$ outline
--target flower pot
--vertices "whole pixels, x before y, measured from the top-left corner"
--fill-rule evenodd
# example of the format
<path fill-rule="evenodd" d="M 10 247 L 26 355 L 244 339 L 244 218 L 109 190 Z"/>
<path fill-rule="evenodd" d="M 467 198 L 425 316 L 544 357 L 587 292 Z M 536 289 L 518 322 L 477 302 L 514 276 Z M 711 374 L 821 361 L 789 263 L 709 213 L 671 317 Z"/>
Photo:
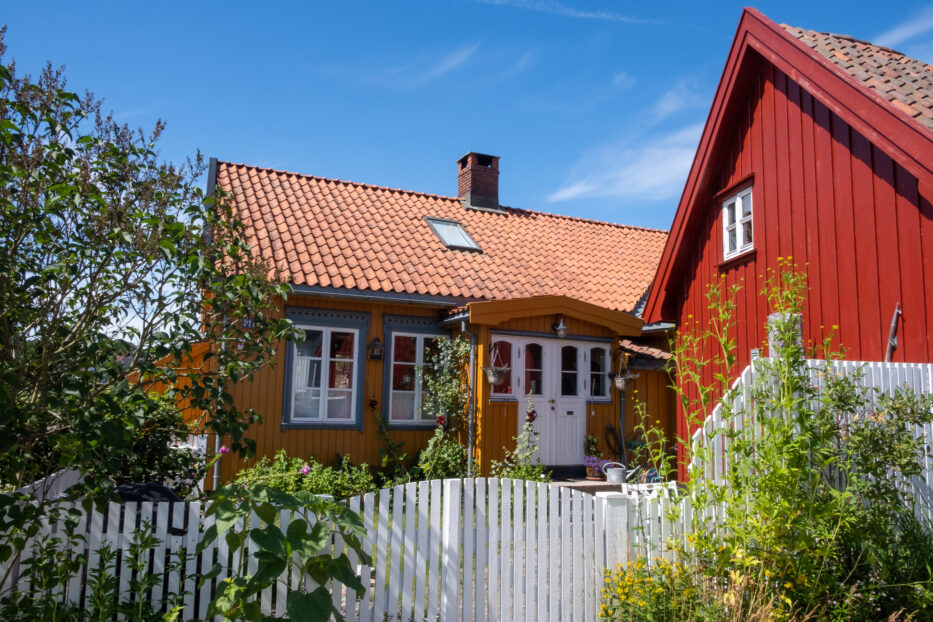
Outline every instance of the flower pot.
<path fill-rule="evenodd" d="M 604 479 L 603 473 L 596 467 L 586 467 L 586 479 L 593 481 L 600 481 Z"/>

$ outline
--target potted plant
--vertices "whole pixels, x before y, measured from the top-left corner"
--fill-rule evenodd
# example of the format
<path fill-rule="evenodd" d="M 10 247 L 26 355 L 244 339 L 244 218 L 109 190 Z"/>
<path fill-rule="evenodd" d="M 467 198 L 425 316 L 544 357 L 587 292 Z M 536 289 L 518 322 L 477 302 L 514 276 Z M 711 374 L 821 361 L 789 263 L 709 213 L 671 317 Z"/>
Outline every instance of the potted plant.
<path fill-rule="evenodd" d="M 588 480 L 600 480 L 605 478 L 601 468 L 607 461 L 603 459 L 603 455 L 599 448 L 598 437 L 594 434 L 587 434 L 584 439 L 584 465 L 586 469 L 586 476 Z"/>

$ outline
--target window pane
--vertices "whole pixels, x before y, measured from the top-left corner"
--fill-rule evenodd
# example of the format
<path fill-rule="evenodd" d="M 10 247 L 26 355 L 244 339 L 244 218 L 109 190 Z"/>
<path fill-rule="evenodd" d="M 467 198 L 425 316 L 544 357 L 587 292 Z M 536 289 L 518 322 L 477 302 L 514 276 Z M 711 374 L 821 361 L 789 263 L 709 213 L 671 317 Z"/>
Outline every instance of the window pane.
<path fill-rule="evenodd" d="M 447 246 L 456 246 L 470 248 L 478 248 L 460 224 L 455 222 L 448 222 L 437 220 L 431 220 L 435 230 L 441 241 Z"/>
<path fill-rule="evenodd" d="M 590 385 L 590 390 L 591 396 L 598 397 L 603 397 L 607 394 L 605 390 L 607 378 L 605 374 L 601 373 L 597 374 L 591 374 Z"/>
<path fill-rule="evenodd" d="M 305 330 L 306 340 L 296 344 L 297 351 L 297 355 L 301 357 L 320 357 L 322 349 L 323 332 L 316 330 Z"/>
<path fill-rule="evenodd" d="M 492 392 L 498 394 L 512 395 L 511 376 L 511 356 L 512 348 L 510 343 L 502 341 L 498 341 L 492 344 L 490 360 L 491 366 L 496 368 L 509 367 L 509 369 L 504 372 L 502 381 L 492 387 Z"/>
<path fill-rule="evenodd" d="M 752 221 L 746 221 L 743 225 L 743 245 L 748 245 L 752 244 Z"/>
<path fill-rule="evenodd" d="M 392 371 L 392 390 L 414 391 L 415 385 L 415 365 L 394 364 Z"/>
<path fill-rule="evenodd" d="M 747 194 L 742 197 L 742 216 L 745 217 L 751 215 L 751 194 Z"/>
<path fill-rule="evenodd" d="M 351 392 L 337 389 L 329 389 L 327 393 L 327 410 L 326 419 L 349 420 L 351 417 Z"/>
<path fill-rule="evenodd" d="M 346 389 L 352 388 L 353 374 L 353 361 L 331 361 L 329 371 L 329 388 Z"/>
<path fill-rule="evenodd" d="M 395 420 L 405 420 L 410 421 L 414 419 L 414 411 L 415 397 L 413 392 L 399 392 L 393 391 L 391 397 L 391 406 L 390 419 Z"/>
<path fill-rule="evenodd" d="M 577 376 L 576 372 L 563 372 L 561 375 L 561 396 L 577 396 Z"/>
<path fill-rule="evenodd" d="M 728 243 L 727 247 L 729 252 L 735 251 L 737 247 L 736 234 L 736 228 L 731 228 L 728 232 Z"/>
<path fill-rule="evenodd" d="M 310 390 L 297 390 L 294 395 L 294 419 L 318 419 L 320 416 L 320 391 L 316 389 Z"/>
<path fill-rule="evenodd" d="M 525 351 L 525 365 L 526 369 L 540 370 L 543 369 L 543 363 L 542 346 L 538 344 L 527 344 Z"/>
<path fill-rule="evenodd" d="M 334 332 L 331 333 L 330 354 L 330 358 L 349 359 L 354 358 L 353 351 L 354 333 Z"/>
<path fill-rule="evenodd" d="M 526 394 L 529 392 L 536 395 L 541 395 L 543 392 L 543 375 L 542 371 L 534 371 L 526 370 L 525 375 L 525 388 Z"/>
<path fill-rule="evenodd" d="M 399 362 L 403 362 L 416 363 L 416 350 L 417 338 L 410 336 L 395 336 L 393 339 L 393 360 Z"/>
<path fill-rule="evenodd" d="M 561 365 L 562 371 L 577 371 L 577 348 L 573 346 L 564 346 L 561 350 Z"/>
<path fill-rule="evenodd" d="M 735 223 L 735 203 L 734 201 L 727 204 L 724 212 L 725 222 L 727 226 L 731 225 Z"/>
<path fill-rule="evenodd" d="M 606 372 L 605 358 L 606 359 L 604 348 L 592 348 L 590 352 L 591 357 L 591 372 Z"/>
<path fill-rule="evenodd" d="M 321 365 L 320 361 L 311 359 L 296 359 L 295 363 L 294 384 L 296 388 L 312 387 L 316 388 L 320 387 L 320 379 Z"/>

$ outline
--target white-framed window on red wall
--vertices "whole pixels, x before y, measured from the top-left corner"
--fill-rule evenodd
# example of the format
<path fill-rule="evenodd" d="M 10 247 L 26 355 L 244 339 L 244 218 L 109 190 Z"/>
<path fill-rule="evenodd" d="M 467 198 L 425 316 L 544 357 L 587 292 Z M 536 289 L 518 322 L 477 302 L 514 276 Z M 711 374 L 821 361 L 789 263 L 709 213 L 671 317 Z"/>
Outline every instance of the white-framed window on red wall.
<path fill-rule="evenodd" d="M 722 200 L 723 246 L 723 259 L 726 260 L 744 254 L 754 248 L 753 230 L 752 187 L 748 186 Z"/>

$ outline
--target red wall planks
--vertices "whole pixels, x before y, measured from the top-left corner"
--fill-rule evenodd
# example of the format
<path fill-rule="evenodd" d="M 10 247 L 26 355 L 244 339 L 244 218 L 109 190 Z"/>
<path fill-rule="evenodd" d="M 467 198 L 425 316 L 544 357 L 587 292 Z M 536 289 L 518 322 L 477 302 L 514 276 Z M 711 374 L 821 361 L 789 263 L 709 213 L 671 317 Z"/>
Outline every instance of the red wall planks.
<path fill-rule="evenodd" d="M 805 312 L 805 339 L 817 341 L 834 326 L 840 327 L 834 345 L 843 345 L 850 360 L 883 360 L 889 322 L 896 302 L 904 309 L 894 361 L 933 361 L 933 301 L 933 208 L 918 186 L 918 180 L 772 64 L 761 61 L 757 84 L 751 81 L 745 105 L 725 127 L 724 143 L 718 149 L 718 170 L 710 171 L 713 183 L 697 201 L 706 210 L 689 242 L 691 257 L 680 274 L 682 296 L 671 305 L 679 328 L 688 330 L 692 321 L 706 327 L 710 319 L 705 293 L 713 278 L 743 286 L 737 302 L 735 335 L 739 357 L 733 377 L 750 361 L 750 349 L 763 346 L 766 336 L 763 326 L 769 310 L 760 289 L 769 268 L 777 268 L 777 257 L 789 257 L 807 273 L 810 292 Z M 722 226 L 718 194 L 752 175 L 755 252 L 738 260 L 722 263 Z M 682 412 L 677 431 L 687 433 Z M 706 379 L 711 382 L 714 371 L 707 364 Z M 710 358 L 716 353 L 709 347 L 703 357 Z"/>

